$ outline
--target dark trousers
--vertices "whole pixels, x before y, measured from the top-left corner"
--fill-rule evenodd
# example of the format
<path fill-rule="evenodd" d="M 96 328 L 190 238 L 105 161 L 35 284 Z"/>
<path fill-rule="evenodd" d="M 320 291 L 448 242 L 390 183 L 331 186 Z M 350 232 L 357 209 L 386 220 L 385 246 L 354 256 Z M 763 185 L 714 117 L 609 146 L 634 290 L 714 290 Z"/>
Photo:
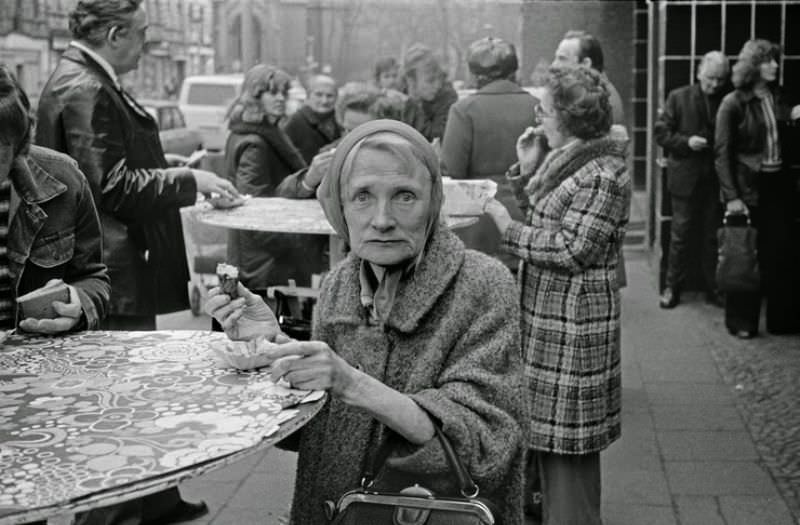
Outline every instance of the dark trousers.
<path fill-rule="evenodd" d="M 690 197 L 671 195 L 672 214 L 666 286 L 680 291 L 686 278 L 691 232 L 698 231 L 701 236 L 701 250 L 700 257 L 702 273 L 704 278 L 706 291 L 710 292 L 716 290 L 715 277 L 717 250 L 716 232 L 721 222 L 721 208 L 719 202 L 719 190 L 716 184 L 704 181 L 698 183 Z"/>
<path fill-rule="evenodd" d="M 582 455 L 565 455 L 535 451 L 531 451 L 533 461 L 528 463 L 528 478 L 535 476 L 539 478 L 542 495 L 542 525 L 601 525 L 601 483 L 600 452 Z"/>
<path fill-rule="evenodd" d="M 797 290 L 797 248 L 794 244 L 795 190 L 793 178 L 786 172 L 758 173 L 759 207 L 749 207 L 751 221 L 758 231 L 758 258 L 761 277 L 761 291 L 755 292 L 726 294 L 725 315 L 726 326 L 730 332 L 747 331 L 754 333 L 758 331 L 762 298 L 766 303 L 766 328 L 768 332 L 778 334 L 800 332 L 800 315 L 793 297 Z"/>

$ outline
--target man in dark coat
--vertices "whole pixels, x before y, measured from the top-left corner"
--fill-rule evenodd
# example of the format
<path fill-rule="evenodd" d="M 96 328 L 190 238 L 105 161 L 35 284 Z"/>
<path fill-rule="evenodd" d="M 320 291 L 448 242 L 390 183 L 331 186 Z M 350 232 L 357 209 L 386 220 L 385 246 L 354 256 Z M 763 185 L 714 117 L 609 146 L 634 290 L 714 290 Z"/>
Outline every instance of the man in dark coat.
<path fill-rule="evenodd" d="M 507 207 L 515 220 L 524 221 L 524 215 L 518 205 L 509 182 L 503 174 L 517 159 L 515 147 L 517 139 L 527 128 L 535 124 L 535 106 L 539 101 L 519 86 L 515 80 L 518 62 L 514 46 L 500 39 L 488 37 L 472 43 L 468 51 L 468 65 L 479 91 L 451 105 L 442 143 L 441 162 L 443 175 L 456 179 L 491 179 L 498 184 L 497 198 Z M 514 272 L 518 268 L 518 258 L 500 249 L 500 234 L 490 216 L 482 216 L 478 224 L 456 231 L 468 248 L 477 249 L 500 259 Z"/>
<path fill-rule="evenodd" d="M 44 89 L 39 102 L 35 143 L 66 153 L 75 159 L 88 180 L 99 211 L 103 228 L 104 256 L 113 285 L 110 311 L 103 328 L 124 330 L 155 329 L 155 315 L 188 308 L 187 288 L 188 273 L 178 208 L 195 203 L 197 192 L 233 195 L 237 192 L 231 183 L 209 172 L 182 167 L 168 168 L 159 138 L 157 122 L 119 85 L 118 76 L 136 68 L 144 44 L 147 19 L 140 0 L 81 0 L 70 15 L 70 28 L 75 39 L 64 53 Z"/>
<path fill-rule="evenodd" d="M 444 133 L 450 106 L 457 101 L 458 96 L 451 83 L 447 80 L 447 76 L 430 48 L 420 44 L 414 44 L 408 50 L 404 58 L 403 71 L 403 77 L 407 87 L 409 97 L 405 105 L 402 120 L 416 129 L 429 141 L 440 140 Z"/>
<path fill-rule="evenodd" d="M 667 184 L 672 206 L 670 245 L 665 287 L 660 298 L 661 308 L 673 308 L 678 304 L 686 270 L 690 230 L 700 231 L 702 238 L 701 264 L 709 302 L 720 304 L 715 285 L 716 245 L 716 231 L 720 220 L 719 187 L 714 168 L 713 142 L 716 112 L 724 95 L 728 68 L 726 56 L 717 51 L 711 51 L 704 56 L 698 68 L 697 83 L 677 88 L 669 93 L 666 104 L 655 125 L 656 142 L 664 149 L 667 156 Z"/>
<path fill-rule="evenodd" d="M 134 330 L 155 329 L 155 314 L 188 308 L 187 287 L 188 273 L 178 208 L 195 203 L 197 191 L 233 197 L 239 195 L 231 183 L 209 172 L 187 168 L 167 168 L 155 120 L 119 85 L 118 76 L 136 68 L 146 39 L 147 18 L 139 0 L 80 0 L 69 16 L 69 27 L 75 39 L 64 53 L 40 97 L 36 143 L 68 154 L 76 160 L 87 179 L 100 213 L 103 235 L 104 258 L 112 283 L 110 314 L 103 327 L 107 329 Z M 197 517 L 208 511 L 204 503 L 191 504 L 181 500 L 176 488 L 92 512 L 82 523 L 101 524 L 123 523 L 160 524 Z"/>
<path fill-rule="evenodd" d="M 301 154 L 306 163 L 310 163 L 313 158 L 322 148 L 338 139 L 342 132 L 336 120 L 334 109 L 337 97 L 336 81 L 327 75 L 315 75 L 308 82 L 308 97 L 304 106 L 292 115 L 285 125 L 284 130 Z"/>

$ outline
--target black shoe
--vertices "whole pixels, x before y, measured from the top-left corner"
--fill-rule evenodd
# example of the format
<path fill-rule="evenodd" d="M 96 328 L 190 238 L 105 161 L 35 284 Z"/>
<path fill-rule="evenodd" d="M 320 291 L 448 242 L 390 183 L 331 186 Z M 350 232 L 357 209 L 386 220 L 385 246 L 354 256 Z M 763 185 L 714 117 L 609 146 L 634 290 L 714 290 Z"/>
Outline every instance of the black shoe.
<path fill-rule="evenodd" d="M 666 287 L 662 293 L 660 299 L 659 304 L 662 309 L 669 309 L 674 308 L 678 304 L 680 300 L 680 296 L 679 292 L 670 287 Z"/>
<path fill-rule="evenodd" d="M 720 292 L 715 290 L 706 292 L 706 303 L 718 307 L 724 307 L 724 295 Z"/>
<path fill-rule="evenodd" d="M 199 518 L 207 514 L 209 510 L 205 502 L 202 501 L 194 503 L 185 501 L 181 499 L 177 505 L 167 514 L 159 517 L 158 524 L 163 525 L 186 522 Z"/>

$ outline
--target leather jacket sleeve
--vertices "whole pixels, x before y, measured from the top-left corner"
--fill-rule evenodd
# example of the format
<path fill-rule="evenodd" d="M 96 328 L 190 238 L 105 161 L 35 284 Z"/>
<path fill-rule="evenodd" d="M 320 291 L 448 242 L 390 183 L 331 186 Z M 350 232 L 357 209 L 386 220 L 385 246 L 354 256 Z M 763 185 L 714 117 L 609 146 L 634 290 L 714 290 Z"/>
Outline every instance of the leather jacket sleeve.
<path fill-rule="evenodd" d="M 664 109 L 657 118 L 654 128 L 655 141 L 669 154 L 679 157 L 688 157 L 691 153 L 688 143 L 689 137 L 677 131 L 679 116 L 679 106 L 675 92 L 671 92 L 668 96 Z"/>
<path fill-rule="evenodd" d="M 127 222 L 148 221 L 166 210 L 195 203 L 196 198 L 196 184 L 190 170 L 132 169 L 125 162 L 126 152 L 124 130 L 125 118 L 114 105 L 108 93 L 103 88 L 97 89 L 90 86 L 83 88 L 79 86 L 73 90 L 69 99 L 64 103 L 60 123 L 65 138 L 64 151 L 76 160 L 89 181 L 100 209 Z"/>
<path fill-rule="evenodd" d="M 98 329 L 100 322 L 106 317 L 110 298 L 110 280 L 105 266 L 102 262 L 102 236 L 98 215 L 90 189 L 84 178 L 82 182 L 76 207 L 75 249 L 73 257 L 69 264 L 66 281 L 75 287 L 78 293 L 86 323 L 85 328 L 91 330 Z"/>
<path fill-rule="evenodd" d="M 715 167 L 719 182 L 722 199 L 725 202 L 740 198 L 740 191 L 736 185 L 734 177 L 735 171 L 735 163 L 733 147 L 734 143 L 734 133 L 737 128 L 740 117 L 735 99 L 729 95 L 724 98 L 720 105 L 716 119 L 714 147 L 715 161 Z"/>

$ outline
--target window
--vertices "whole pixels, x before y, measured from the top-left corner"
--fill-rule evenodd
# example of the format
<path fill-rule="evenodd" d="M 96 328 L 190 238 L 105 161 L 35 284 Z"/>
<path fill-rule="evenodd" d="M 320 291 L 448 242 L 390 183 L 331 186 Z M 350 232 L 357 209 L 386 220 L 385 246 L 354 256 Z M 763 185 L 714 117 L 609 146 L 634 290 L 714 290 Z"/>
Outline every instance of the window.
<path fill-rule="evenodd" d="M 196 105 L 227 106 L 236 96 L 236 90 L 235 86 L 214 84 L 192 84 L 188 93 L 187 100 L 188 104 Z"/>

